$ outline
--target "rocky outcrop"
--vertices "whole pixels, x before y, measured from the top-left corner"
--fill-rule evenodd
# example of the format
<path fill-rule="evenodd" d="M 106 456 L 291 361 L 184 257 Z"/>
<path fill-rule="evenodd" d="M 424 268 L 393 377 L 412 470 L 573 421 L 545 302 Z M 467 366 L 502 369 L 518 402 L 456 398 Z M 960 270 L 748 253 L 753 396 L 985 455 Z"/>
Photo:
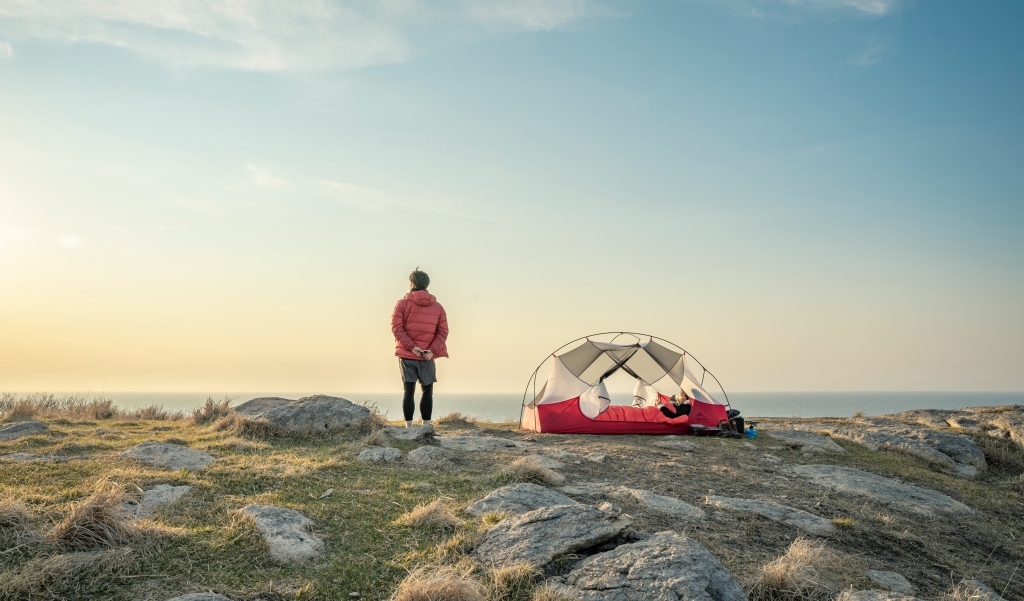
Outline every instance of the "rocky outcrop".
<path fill-rule="evenodd" d="M 707 504 L 725 510 L 749 512 L 777 521 L 813 535 L 825 536 L 834 533 L 836 529 L 833 523 L 829 520 L 812 514 L 808 512 L 769 501 L 748 500 L 716 496 L 707 497 Z"/>
<path fill-rule="evenodd" d="M 394 462 L 401 458 L 402 454 L 400 450 L 392 447 L 374 447 L 363 450 L 359 453 L 357 457 L 359 461 L 379 463 L 383 462 L 387 463 Z"/>
<path fill-rule="evenodd" d="M 154 467 L 161 467 L 172 470 L 187 469 L 203 469 L 216 459 L 212 454 L 180 445 L 167 443 L 150 441 L 140 444 L 121 453 L 122 457 L 130 458 Z"/>
<path fill-rule="evenodd" d="M 780 440 L 788 444 L 800 447 L 804 452 L 846 453 L 847 451 L 828 437 L 813 433 L 799 430 L 773 430 L 762 432 L 768 436 Z"/>
<path fill-rule="evenodd" d="M 550 563 L 555 556 L 589 548 L 619 536 L 633 523 L 628 518 L 620 517 L 619 510 L 610 504 L 603 504 L 600 508 L 588 505 L 573 504 L 541 508 L 516 516 L 506 518 L 485 534 L 473 552 L 476 558 L 487 564 L 500 566 L 518 563 L 526 563 L 538 568 Z"/>
<path fill-rule="evenodd" d="M 885 416 L 893 420 L 922 425 L 935 429 L 951 428 L 984 433 L 997 438 L 1009 438 L 1024 446 L 1024 405 L 1006 405 L 992 407 L 975 407 L 952 410 L 926 409 L 908 411 Z"/>
<path fill-rule="evenodd" d="M 852 468 L 829 465 L 801 465 L 790 468 L 794 474 L 807 478 L 816 484 L 843 493 L 849 493 L 868 497 L 887 504 L 925 515 L 949 515 L 973 513 L 972 509 L 944 494 L 917 486 L 902 483 L 871 473 Z"/>
<path fill-rule="evenodd" d="M 517 483 L 508 485 L 493 491 L 466 508 L 466 512 L 474 516 L 479 516 L 490 512 L 518 515 L 541 508 L 562 505 L 575 505 L 576 501 L 562 494 L 540 485 L 529 483 Z"/>
<path fill-rule="evenodd" d="M 323 541 L 308 530 L 312 522 L 299 512 L 294 510 L 270 505 L 250 505 L 242 508 L 242 513 L 253 518 L 257 528 L 268 545 L 271 557 L 280 562 L 298 564 L 323 555 L 326 549 Z"/>
<path fill-rule="evenodd" d="M 0 441 L 9 441 L 28 436 L 44 434 L 49 433 L 49 428 L 45 423 L 37 421 L 27 421 L 0 425 Z"/>
<path fill-rule="evenodd" d="M 431 424 L 428 424 L 409 428 L 403 427 L 388 426 L 384 428 L 385 433 L 392 438 L 398 440 L 420 442 L 429 442 L 435 435 L 435 430 Z"/>
<path fill-rule="evenodd" d="M 967 479 L 972 479 L 987 468 L 984 453 L 971 436 L 937 431 L 883 418 L 855 418 L 843 423 L 796 422 L 789 425 L 794 429 L 823 433 L 860 444 L 871 450 L 891 450 L 905 452 L 923 459 L 945 473 Z"/>
<path fill-rule="evenodd" d="M 875 584 L 886 589 L 900 593 L 911 594 L 915 593 L 915 588 L 905 577 L 898 573 L 890 571 L 866 570 L 864 574 Z"/>
<path fill-rule="evenodd" d="M 578 564 L 564 579 L 564 584 L 555 584 L 552 588 L 570 598 L 585 601 L 746 601 L 743 589 L 726 569 L 707 549 L 686 536 L 672 532 L 663 532 L 649 536 L 640 542 L 621 545 L 612 550 L 589 557 Z"/>
<path fill-rule="evenodd" d="M 260 423 L 272 431 L 289 434 L 320 433 L 359 428 L 365 426 L 370 418 L 370 410 L 366 407 L 352 403 L 346 399 L 322 395 L 317 395 L 298 399 L 294 401 L 275 397 L 255 398 L 235 408 L 235 412 L 249 421 Z"/>
<path fill-rule="evenodd" d="M 145 517 L 151 514 L 159 507 L 171 504 L 175 502 L 191 490 L 194 487 L 186 485 L 176 486 L 168 484 L 158 484 L 151 488 L 143 491 L 143 496 L 141 500 L 138 504 L 130 504 L 125 507 L 135 517 Z"/>
<path fill-rule="evenodd" d="M 443 448 L 457 451 L 474 452 L 514 451 L 532 447 L 533 443 L 489 436 L 452 436 L 448 437 L 439 437 L 435 439 Z"/>
<path fill-rule="evenodd" d="M 608 498 L 626 502 L 635 502 L 645 509 L 682 520 L 701 520 L 705 515 L 702 510 L 676 498 L 657 494 L 651 491 L 623 486 L 618 486 L 605 482 L 593 482 L 560 487 L 561 491 L 567 494 L 595 498 Z"/>
<path fill-rule="evenodd" d="M 432 446 L 423 446 L 410 451 L 405 458 L 406 463 L 420 466 L 449 468 L 454 466 L 454 454 L 450 451 L 446 449 Z"/>

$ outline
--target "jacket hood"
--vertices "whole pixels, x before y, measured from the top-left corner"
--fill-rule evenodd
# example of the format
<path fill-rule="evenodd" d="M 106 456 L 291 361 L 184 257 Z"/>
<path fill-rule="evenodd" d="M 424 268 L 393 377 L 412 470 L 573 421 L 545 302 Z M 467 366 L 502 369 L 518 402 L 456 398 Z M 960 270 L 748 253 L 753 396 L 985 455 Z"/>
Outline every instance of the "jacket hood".
<path fill-rule="evenodd" d="M 419 290 L 407 293 L 404 297 L 409 299 L 419 306 L 429 306 L 437 302 L 435 297 L 425 290 Z"/>

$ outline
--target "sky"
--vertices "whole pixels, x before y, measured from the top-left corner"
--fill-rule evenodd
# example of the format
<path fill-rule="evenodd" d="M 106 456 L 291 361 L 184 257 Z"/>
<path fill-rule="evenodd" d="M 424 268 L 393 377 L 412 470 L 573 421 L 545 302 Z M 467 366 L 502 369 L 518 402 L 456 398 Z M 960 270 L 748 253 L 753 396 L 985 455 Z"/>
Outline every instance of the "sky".
<path fill-rule="evenodd" d="M 537 364 L 563 343 L 589 333 L 623 329 L 657 335 L 683 346 L 717 375 L 727 391 L 1024 390 L 1024 5 L 1016 0 L 650 0 L 367 0 L 362 2 L 247 0 L 3 0 L 0 4 L 0 391 L 400 391 L 389 321 L 414 267 L 426 270 L 450 320 L 449 358 L 439 362 L 439 392 L 521 391 Z"/>

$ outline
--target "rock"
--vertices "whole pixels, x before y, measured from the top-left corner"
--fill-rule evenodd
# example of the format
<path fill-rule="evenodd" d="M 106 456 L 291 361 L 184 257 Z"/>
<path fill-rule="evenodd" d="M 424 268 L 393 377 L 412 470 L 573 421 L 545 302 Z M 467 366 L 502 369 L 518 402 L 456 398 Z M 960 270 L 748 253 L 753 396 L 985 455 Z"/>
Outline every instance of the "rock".
<path fill-rule="evenodd" d="M 359 461 L 368 462 L 386 462 L 388 463 L 396 461 L 401 458 L 402 454 L 400 450 L 392 447 L 374 447 L 363 450 L 359 453 L 357 457 Z"/>
<path fill-rule="evenodd" d="M 873 589 L 864 591 L 845 591 L 837 597 L 837 601 L 919 601 L 914 597 L 895 592 Z"/>
<path fill-rule="evenodd" d="M 270 554 L 275 560 L 285 563 L 300 563 L 323 555 L 326 549 L 323 541 L 309 532 L 310 520 L 295 510 L 269 505 L 249 505 L 241 509 L 243 513 L 252 517 L 263 538 L 269 543 Z"/>
<path fill-rule="evenodd" d="M 846 453 L 847 451 L 828 437 L 810 432 L 795 430 L 775 430 L 762 432 L 767 436 L 778 439 L 790 444 L 798 446 L 806 451 L 817 452 L 840 453 Z"/>
<path fill-rule="evenodd" d="M 791 468 L 794 474 L 807 478 L 816 484 L 841 492 L 867 496 L 879 501 L 926 515 L 974 513 L 968 506 L 941 493 L 913 485 L 903 484 L 881 476 L 853 468 L 828 465 L 800 465 Z"/>
<path fill-rule="evenodd" d="M 138 445 L 122 452 L 121 456 L 133 459 L 154 467 L 162 467 L 173 470 L 184 469 L 203 469 L 216 459 L 212 454 L 180 445 L 150 441 Z"/>
<path fill-rule="evenodd" d="M 576 501 L 562 494 L 540 485 L 529 483 L 519 483 L 505 486 L 493 491 L 467 507 L 466 512 L 476 517 L 491 512 L 518 515 L 541 508 L 562 505 L 575 505 Z"/>
<path fill-rule="evenodd" d="M 543 454 L 554 459 L 566 462 L 575 463 L 579 463 L 584 460 L 584 457 L 575 453 L 568 451 L 562 450 L 550 451 L 544 449 Z"/>
<path fill-rule="evenodd" d="M 999 428 L 995 428 L 986 431 L 987 435 L 994 438 L 1000 438 L 1000 439 L 1009 437 L 1009 432 L 1005 430 Z"/>
<path fill-rule="evenodd" d="M 592 462 L 599 463 L 603 464 L 605 459 L 606 455 L 601 453 L 591 453 L 586 456 L 587 460 Z"/>
<path fill-rule="evenodd" d="M 794 527 L 810 534 L 824 536 L 834 533 L 836 529 L 833 523 L 829 520 L 804 511 L 769 501 L 748 500 L 716 496 L 712 496 L 707 499 L 707 504 L 726 510 L 751 512 Z"/>
<path fill-rule="evenodd" d="M 459 451 L 477 452 L 484 451 L 512 451 L 532 447 L 534 443 L 487 436 L 452 436 L 450 437 L 438 437 L 434 439 L 444 448 Z"/>
<path fill-rule="evenodd" d="M 677 450 L 688 452 L 697 451 L 700 447 L 693 442 L 682 440 L 673 435 L 669 435 L 662 438 L 654 443 L 655 447 Z"/>
<path fill-rule="evenodd" d="M 120 431 L 101 428 L 98 428 L 95 432 L 96 435 L 111 435 L 122 436 L 124 433 Z"/>
<path fill-rule="evenodd" d="M 957 424 L 963 424 L 990 432 L 997 429 L 1019 444 L 1024 444 L 1024 406 L 1017 404 L 992 407 L 976 407 L 952 410 L 939 410 L 933 409 L 913 410 L 886 416 L 884 417 L 897 421 L 924 425 L 930 428 L 941 429 Z"/>
<path fill-rule="evenodd" d="M 385 433 L 392 438 L 399 440 L 421 442 L 429 442 L 435 435 L 435 430 L 431 424 L 427 424 L 410 428 L 390 426 L 384 428 Z"/>
<path fill-rule="evenodd" d="M 793 429 L 823 431 L 833 437 L 853 441 L 871 450 L 891 450 L 905 452 L 925 460 L 943 472 L 965 479 L 972 479 L 987 468 L 984 453 L 971 437 L 966 435 L 930 430 L 883 418 L 860 418 L 840 424 L 802 422 L 792 424 Z"/>
<path fill-rule="evenodd" d="M 1001 595 L 994 590 L 983 583 L 975 579 L 967 579 L 960 582 L 960 588 L 972 592 L 971 601 L 1006 601 Z"/>
<path fill-rule="evenodd" d="M 898 573 L 889 571 L 867 570 L 864 572 L 875 584 L 892 591 L 908 594 L 914 594 L 915 588 L 905 577 Z"/>
<path fill-rule="evenodd" d="M 252 399 L 235 408 L 235 412 L 248 420 L 265 423 L 272 430 L 287 433 L 307 433 L 328 432 L 363 427 L 370 418 L 370 409 L 342 398 L 323 395 L 316 395 L 292 401 L 274 397 Z"/>
<path fill-rule="evenodd" d="M 612 550 L 594 555 L 580 562 L 565 578 L 565 585 L 554 585 L 555 590 L 573 599 L 584 601 L 746 601 L 742 587 L 706 548 L 686 536 L 672 532 L 659 532 L 638 542 L 621 545 Z"/>
<path fill-rule="evenodd" d="M 159 484 L 147 490 L 143 491 L 143 496 L 140 502 L 136 505 L 130 505 L 126 508 L 136 517 L 144 517 L 151 514 L 158 507 L 167 505 L 176 501 L 191 490 L 194 487 L 186 485 L 177 486 L 166 484 Z"/>
<path fill-rule="evenodd" d="M 22 452 L 0 455 L 0 460 L 17 461 L 47 461 L 64 462 L 68 460 L 63 457 L 51 455 L 40 455 Z"/>
<path fill-rule="evenodd" d="M 634 501 L 646 509 L 683 520 L 701 520 L 704 516 L 703 511 L 676 498 L 657 494 L 649 490 L 635 489 L 623 486 L 617 486 L 604 482 L 595 482 L 566 486 L 559 488 L 563 493 L 587 497 L 607 497 L 622 501 Z"/>
<path fill-rule="evenodd" d="M 523 562 L 538 568 L 550 563 L 555 556 L 589 548 L 619 536 L 632 522 L 627 518 L 604 512 L 594 506 L 574 504 L 540 508 L 520 515 L 507 518 L 483 535 L 473 553 L 480 560 L 487 564 L 500 566 Z"/>
<path fill-rule="evenodd" d="M 168 600 L 169 601 L 232 601 L 230 598 L 210 592 L 203 593 L 194 593 L 176 597 Z"/>
<path fill-rule="evenodd" d="M 452 452 L 446 449 L 432 446 L 422 446 L 411 451 L 407 454 L 405 459 L 407 463 L 415 465 L 424 466 L 451 467 L 454 466 L 454 456 Z"/>
<path fill-rule="evenodd" d="M 29 421 L 27 422 L 20 422 L 0 425 L 0 441 L 8 441 L 29 436 L 49 433 L 49 428 L 45 423 L 37 421 Z"/>
<path fill-rule="evenodd" d="M 530 454 L 532 455 L 527 455 L 518 460 L 519 463 L 542 468 L 551 469 L 561 469 L 566 466 L 563 462 L 538 454 Z"/>

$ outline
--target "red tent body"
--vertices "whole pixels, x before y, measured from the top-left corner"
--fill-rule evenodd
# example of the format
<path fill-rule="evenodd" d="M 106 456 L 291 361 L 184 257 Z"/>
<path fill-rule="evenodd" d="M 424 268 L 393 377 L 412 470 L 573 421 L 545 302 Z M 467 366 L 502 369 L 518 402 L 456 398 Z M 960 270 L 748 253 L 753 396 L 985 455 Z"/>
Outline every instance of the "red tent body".
<path fill-rule="evenodd" d="M 672 419 L 668 418 L 656 407 L 635 407 L 620 405 L 612 405 L 594 419 L 586 417 L 581 411 L 578 397 L 563 402 L 539 405 L 525 409 L 522 422 L 523 429 L 549 433 L 600 434 L 688 434 L 693 432 L 690 424 L 697 424 L 717 430 L 719 423 L 727 419 L 726 406 L 692 400 L 691 414 Z"/>

